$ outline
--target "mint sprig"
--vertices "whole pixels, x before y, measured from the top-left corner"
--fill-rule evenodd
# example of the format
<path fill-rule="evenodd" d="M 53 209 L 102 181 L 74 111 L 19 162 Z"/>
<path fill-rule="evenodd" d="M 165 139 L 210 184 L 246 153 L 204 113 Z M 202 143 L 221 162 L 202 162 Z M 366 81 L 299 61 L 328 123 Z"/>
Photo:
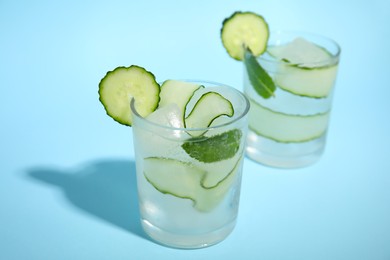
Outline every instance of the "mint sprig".
<path fill-rule="evenodd" d="M 249 48 L 245 47 L 244 52 L 244 62 L 250 82 L 257 93 L 264 98 L 267 99 L 274 95 L 274 92 L 276 88 L 274 83 L 272 79 L 268 74 L 261 66 L 257 60 L 258 59 L 254 56 Z"/>
<path fill-rule="evenodd" d="M 219 161 L 231 158 L 236 154 L 239 149 L 242 132 L 238 129 L 234 129 L 205 139 L 205 137 L 195 137 L 190 139 L 181 145 L 183 149 L 184 149 L 189 156 L 201 162 L 210 163 Z"/>

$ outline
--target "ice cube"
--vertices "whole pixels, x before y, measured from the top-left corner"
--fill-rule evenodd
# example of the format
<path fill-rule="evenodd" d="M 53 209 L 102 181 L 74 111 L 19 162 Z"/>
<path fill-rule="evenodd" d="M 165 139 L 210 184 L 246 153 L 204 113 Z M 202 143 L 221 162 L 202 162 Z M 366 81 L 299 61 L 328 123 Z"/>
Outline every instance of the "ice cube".
<path fill-rule="evenodd" d="M 148 124 L 141 124 L 142 127 L 133 127 L 135 138 L 135 142 L 140 155 L 141 153 L 143 157 L 168 157 L 175 154 L 182 142 L 189 137 L 185 130 L 182 115 L 179 108 L 176 104 L 168 104 L 156 110 L 145 118 L 146 120 L 158 125 L 158 127 Z"/>
<path fill-rule="evenodd" d="M 292 64 L 297 64 L 303 67 L 316 67 L 320 65 L 318 63 L 326 62 L 332 55 L 324 48 L 301 37 L 299 37 L 287 44 L 273 47 L 269 50 L 270 54 L 282 60 L 286 60 Z"/>
<path fill-rule="evenodd" d="M 183 128 L 184 126 L 182 115 L 181 111 L 177 104 L 172 103 L 159 108 L 152 113 L 148 116 L 147 115 L 146 119 L 157 124 L 165 126 L 179 128 Z"/>

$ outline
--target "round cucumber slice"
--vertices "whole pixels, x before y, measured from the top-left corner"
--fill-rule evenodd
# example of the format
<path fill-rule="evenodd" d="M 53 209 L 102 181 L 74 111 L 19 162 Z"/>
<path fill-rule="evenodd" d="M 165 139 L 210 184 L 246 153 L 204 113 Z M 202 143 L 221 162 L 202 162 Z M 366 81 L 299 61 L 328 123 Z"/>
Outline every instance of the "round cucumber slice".
<path fill-rule="evenodd" d="M 268 25 L 263 17 L 252 12 L 236 12 L 222 22 L 221 37 L 223 45 L 231 57 L 237 60 L 243 60 L 244 57 L 245 47 L 249 48 L 254 56 L 258 56 L 266 50 L 269 33 Z"/>
<path fill-rule="evenodd" d="M 328 125 L 329 117 L 329 112 L 325 113 L 307 116 L 297 115 L 289 115 L 273 111 L 251 100 L 250 101 L 252 111 L 249 116 L 249 128 L 257 134 L 278 142 L 286 143 L 299 142 L 306 142 L 320 137 L 325 133 Z"/>
<path fill-rule="evenodd" d="M 139 66 L 133 65 L 129 67 L 118 67 L 113 70 L 108 72 L 99 84 L 99 99 L 105 109 L 107 114 L 120 124 L 131 126 L 132 124 L 132 114 L 130 108 L 130 102 L 133 97 L 135 100 L 135 106 L 140 115 L 144 117 L 148 115 L 157 108 L 159 101 L 160 86 L 156 81 L 155 76 L 150 72 Z"/>

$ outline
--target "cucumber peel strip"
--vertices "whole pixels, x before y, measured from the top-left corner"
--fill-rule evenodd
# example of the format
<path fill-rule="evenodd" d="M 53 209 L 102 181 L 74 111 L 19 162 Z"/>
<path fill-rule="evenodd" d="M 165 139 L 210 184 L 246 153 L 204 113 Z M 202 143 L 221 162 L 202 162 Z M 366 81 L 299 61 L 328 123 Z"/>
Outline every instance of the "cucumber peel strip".
<path fill-rule="evenodd" d="M 181 113 L 181 118 L 185 126 L 185 117 L 187 106 L 190 101 L 194 95 L 196 91 L 200 89 L 205 88 L 205 86 L 189 82 L 174 80 L 166 80 L 161 86 L 160 96 L 160 100 L 158 109 L 169 104 L 176 103 L 180 109 Z"/>
<path fill-rule="evenodd" d="M 256 120 L 250 120 L 249 129 L 258 135 L 279 143 L 300 143 L 312 141 L 324 135 L 326 132 L 329 119 L 329 115 L 330 111 L 311 115 L 292 115 L 286 114 L 272 110 L 250 99 L 251 107 L 253 110 L 253 116 L 255 116 Z"/>
<path fill-rule="evenodd" d="M 228 171 L 226 175 L 215 185 L 211 187 L 207 187 L 204 183 L 207 174 L 212 174 L 212 172 L 208 172 L 188 162 L 184 162 L 179 160 L 169 158 L 157 157 L 149 157 L 144 159 L 144 162 L 149 164 L 148 169 L 144 171 L 145 178 L 155 189 L 163 194 L 171 195 L 178 198 L 192 200 L 194 208 L 202 212 L 206 212 L 211 210 L 217 206 L 223 199 L 233 183 L 240 168 L 239 167 L 243 157 L 240 157 L 234 165 L 232 169 Z M 154 171 L 154 170 L 152 170 L 158 166 L 158 170 Z"/>
<path fill-rule="evenodd" d="M 184 123 L 186 128 L 204 128 L 208 127 L 218 118 L 222 116 L 232 117 L 234 114 L 234 109 L 232 103 L 227 99 L 217 92 L 211 91 L 212 92 L 207 92 L 200 97 L 197 101 L 189 115 L 185 118 Z M 194 137 L 203 135 L 207 132 L 206 130 L 194 131 L 191 130 L 187 133 Z"/>
<path fill-rule="evenodd" d="M 242 158 L 242 153 L 240 153 L 239 158 L 235 164 L 232 170 L 215 184 L 211 186 L 208 186 L 204 183 L 206 183 L 206 179 L 207 175 L 204 175 L 201 181 L 201 187 L 208 190 L 211 189 L 213 189 L 217 187 L 222 183 L 224 182 L 229 178 L 230 178 L 233 173 L 235 173 L 237 168 L 243 157 Z"/>

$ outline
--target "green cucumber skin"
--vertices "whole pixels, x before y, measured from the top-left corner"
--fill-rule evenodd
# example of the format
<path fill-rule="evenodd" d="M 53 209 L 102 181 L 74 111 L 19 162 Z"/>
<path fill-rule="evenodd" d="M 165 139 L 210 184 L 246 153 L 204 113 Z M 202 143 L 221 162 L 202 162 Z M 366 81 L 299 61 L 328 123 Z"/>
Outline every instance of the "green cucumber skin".
<path fill-rule="evenodd" d="M 240 154 L 239 159 L 234 166 L 234 167 L 227 175 L 214 185 L 212 186 L 206 186 L 205 183 L 206 175 L 202 178 L 201 185 L 201 187 L 207 190 L 216 188 L 217 187 L 222 183 L 232 176 L 234 174 L 237 172 L 237 168 L 239 167 L 243 157 L 241 152 Z"/>
<path fill-rule="evenodd" d="M 293 114 L 289 114 L 281 112 L 275 111 L 256 102 L 255 100 L 251 99 L 249 100 L 253 103 L 254 103 L 262 108 L 262 109 L 267 110 L 275 114 L 278 114 L 288 116 L 295 116 L 303 118 L 307 118 L 319 116 L 326 115 L 330 113 L 330 110 L 326 110 L 325 112 L 319 113 L 308 115 Z"/>
<path fill-rule="evenodd" d="M 205 93 L 198 99 L 189 115 L 185 118 L 184 123 L 185 127 L 190 129 L 191 128 L 206 128 L 210 126 L 216 119 L 222 116 L 226 116 L 231 117 L 234 115 L 234 110 L 233 106 L 230 101 L 217 92 L 210 91 L 210 92 Z M 218 107 L 222 107 L 226 106 L 229 108 L 225 111 L 221 111 L 213 110 L 210 113 L 210 102 L 208 102 L 207 98 L 210 97 L 212 98 L 213 96 L 218 98 L 221 102 L 225 103 Z M 194 137 L 203 136 L 207 131 L 205 130 L 203 131 L 188 131 L 188 134 Z M 207 111 L 201 111 L 205 109 L 206 107 Z M 199 121 L 199 118 L 204 119 Z M 204 117 L 205 114 L 208 118 Z M 212 103 L 215 105 L 215 102 Z"/>
<path fill-rule="evenodd" d="M 170 191 L 159 188 L 157 184 L 154 183 L 151 179 L 147 177 L 145 173 L 144 172 L 145 179 L 158 191 L 163 194 L 171 195 L 172 196 L 183 199 L 188 199 L 192 201 L 195 206 L 196 201 L 192 198 L 188 196 L 182 196 L 174 193 Z"/>
<path fill-rule="evenodd" d="M 326 131 L 323 132 L 317 136 L 313 136 L 312 138 L 305 139 L 294 141 L 285 141 L 276 139 L 270 136 L 265 135 L 259 132 L 255 129 L 249 126 L 249 130 L 255 133 L 256 135 L 264 137 L 264 138 L 269 139 L 278 143 L 290 144 L 293 143 L 303 143 L 312 141 L 317 139 L 323 136 L 326 132 Z"/>
<path fill-rule="evenodd" d="M 205 104 L 204 101 L 207 96 L 214 95 L 216 95 L 226 102 L 229 103 L 230 109 L 230 110 L 225 113 L 219 114 L 211 118 L 201 126 L 195 126 L 195 128 L 200 128 L 209 127 L 215 119 L 221 116 L 226 116 L 231 117 L 234 115 L 234 111 L 233 106 L 230 101 L 225 98 L 220 94 L 216 92 L 210 92 L 203 94 L 197 101 L 194 107 L 187 117 L 186 116 L 185 122 L 186 128 L 190 119 L 191 120 L 198 113 L 197 109 L 204 104 Z"/>

